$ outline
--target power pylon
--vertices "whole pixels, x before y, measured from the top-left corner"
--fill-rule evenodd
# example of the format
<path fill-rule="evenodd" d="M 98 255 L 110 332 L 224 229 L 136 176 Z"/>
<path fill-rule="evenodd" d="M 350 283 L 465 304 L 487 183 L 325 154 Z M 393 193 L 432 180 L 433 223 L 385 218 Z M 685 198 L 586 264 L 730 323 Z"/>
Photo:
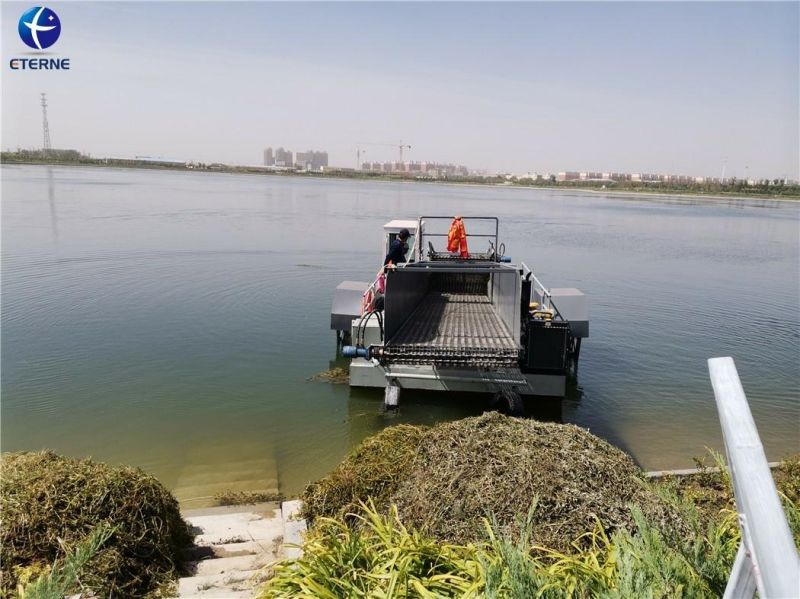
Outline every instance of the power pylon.
<path fill-rule="evenodd" d="M 41 93 L 42 119 L 43 117 L 43 151 L 46 153 L 51 150 L 51 144 L 48 120 L 47 113 L 47 101 L 45 93 Z"/>

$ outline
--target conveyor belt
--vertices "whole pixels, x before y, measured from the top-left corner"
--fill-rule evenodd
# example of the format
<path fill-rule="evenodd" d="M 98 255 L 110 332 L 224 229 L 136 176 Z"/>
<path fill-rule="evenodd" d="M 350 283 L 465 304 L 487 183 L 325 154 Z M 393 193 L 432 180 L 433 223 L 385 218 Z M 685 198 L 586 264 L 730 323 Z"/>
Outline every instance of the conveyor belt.
<path fill-rule="evenodd" d="M 497 316 L 495 309 L 486 295 L 434 291 L 427 294 L 399 331 L 385 345 L 386 358 L 390 361 L 401 363 L 428 363 L 475 366 L 482 365 L 514 365 L 518 359 L 518 348 L 510 332 Z"/>

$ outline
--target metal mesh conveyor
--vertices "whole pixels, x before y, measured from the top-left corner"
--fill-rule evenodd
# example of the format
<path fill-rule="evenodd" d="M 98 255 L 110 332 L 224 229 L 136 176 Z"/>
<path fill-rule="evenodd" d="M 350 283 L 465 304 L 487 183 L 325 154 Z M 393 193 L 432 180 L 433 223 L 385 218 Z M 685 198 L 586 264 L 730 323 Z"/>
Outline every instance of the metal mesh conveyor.
<path fill-rule="evenodd" d="M 517 364 L 520 352 L 511 333 L 500 319 L 487 295 L 478 293 L 443 291 L 436 290 L 428 293 L 396 334 L 385 344 L 383 358 L 393 363 L 420 364 L 433 364 L 445 366 L 513 366 Z"/>

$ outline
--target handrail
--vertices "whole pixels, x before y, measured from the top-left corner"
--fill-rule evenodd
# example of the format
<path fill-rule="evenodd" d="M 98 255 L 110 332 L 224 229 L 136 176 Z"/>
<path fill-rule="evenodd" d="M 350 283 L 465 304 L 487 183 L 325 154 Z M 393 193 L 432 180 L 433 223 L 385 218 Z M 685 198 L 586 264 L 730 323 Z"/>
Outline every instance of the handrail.
<path fill-rule="evenodd" d="M 541 292 L 540 294 L 542 298 L 542 308 L 555 311 L 555 315 L 563 321 L 566 320 L 560 312 L 555 304 L 552 300 L 552 296 L 550 292 L 527 265 L 523 262 L 520 262 L 521 266 L 528 271 L 524 276 L 529 276 L 535 286 L 539 288 Z"/>
<path fill-rule="evenodd" d="M 709 373 L 713 388 L 722 431 L 742 534 L 742 539 L 723 599 L 745 598 L 751 599 L 757 588 L 760 598 L 772 599 L 797 596 L 800 577 L 800 561 L 755 424 L 732 357 L 721 357 L 708 360 Z"/>
<path fill-rule="evenodd" d="M 467 221 L 474 221 L 478 220 L 489 221 L 493 221 L 495 226 L 494 234 L 473 234 L 467 233 L 467 238 L 473 237 L 488 238 L 494 238 L 494 244 L 495 252 L 499 246 L 499 217 L 477 216 L 461 216 L 462 220 Z M 420 223 L 427 220 L 452 220 L 454 216 L 422 216 L 418 218 Z M 426 236 L 447 237 L 448 233 L 425 233 Z M 418 236 L 420 239 L 420 252 L 423 249 L 421 227 L 418 227 Z"/>
<path fill-rule="evenodd" d="M 542 298 L 542 306 L 548 308 L 550 307 L 551 301 L 551 295 L 548 289 L 544 285 L 536 276 L 531 270 L 530 272 L 531 278 L 535 286 L 536 286 L 540 289 Z"/>

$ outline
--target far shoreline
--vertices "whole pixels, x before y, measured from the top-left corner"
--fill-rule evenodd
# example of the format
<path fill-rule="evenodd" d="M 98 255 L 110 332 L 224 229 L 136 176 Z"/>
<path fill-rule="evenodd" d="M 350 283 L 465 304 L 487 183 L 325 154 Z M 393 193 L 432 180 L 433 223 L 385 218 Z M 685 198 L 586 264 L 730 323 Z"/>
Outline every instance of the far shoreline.
<path fill-rule="evenodd" d="M 228 166 L 216 168 L 193 168 L 182 165 L 158 163 L 150 165 L 143 163 L 132 164 L 122 160 L 112 159 L 114 163 L 104 163 L 99 161 L 79 162 L 6 159 L 0 161 L 0 165 L 23 165 L 61 167 L 82 167 L 133 169 L 153 171 L 190 172 L 283 177 L 394 183 L 430 184 L 452 186 L 501 188 L 521 190 L 543 190 L 592 194 L 611 197 L 618 196 L 634 198 L 670 198 L 703 199 L 716 201 L 727 200 L 747 200 L 789 202 L 800 202 L 800 195 L 781 195 L 724 193 L 706 193 L 696 190 L 649 191 L 566 185 L 528 185 L 519 183 L 463 181 L 443 179 L 422 179 L 406 177 L 368 176 L 358 176 L 357 172 L 322 173 L 290 171 L 286 172 L 261 170 L 256 167 L 242 167 Z"/>

